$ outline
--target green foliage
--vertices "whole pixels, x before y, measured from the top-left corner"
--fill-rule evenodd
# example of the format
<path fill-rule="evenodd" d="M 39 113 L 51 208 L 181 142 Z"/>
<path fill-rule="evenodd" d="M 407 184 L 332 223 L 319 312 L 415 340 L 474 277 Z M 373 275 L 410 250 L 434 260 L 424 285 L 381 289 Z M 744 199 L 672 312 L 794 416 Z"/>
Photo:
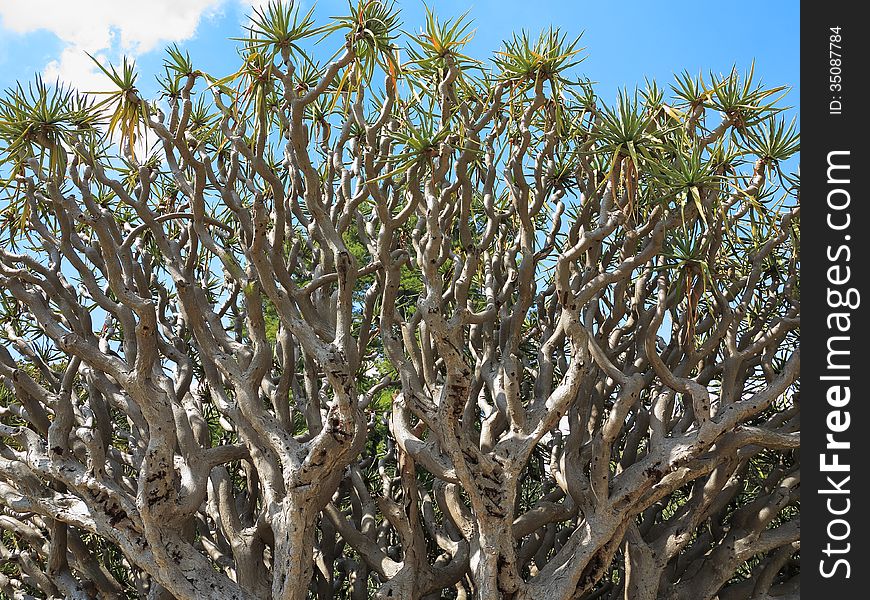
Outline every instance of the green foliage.
<path fill-rule="evenodd" d="M 333 23 L 323 28 L 324 35 L 335 32 L 344 32 L 347 45 L 354 51 L 354 69 L 346 70 L 337 88 L 337 93 L 345 89 L 345 85 L 357 85 L 363 81 L 370 81 L 377 65 L 388 71 L 397 67 L 394 41 L 397 37 L 400 25 L 399 10 L 393 1 L 369 0 L 359 0 L 356 5 L 350 0 L 349 7 L 350 15 L 333 17 Z M 353 80 L 347 81 L 352 72 Z"/>
<path fill-rule="evenodd" d="M 785 171 L 801 150 L 797 125 L 781 116 L 783 87 L 766 88 L 749 72 L 694 77 L 683 71 L 669 89 L 649 80 L 642 89 L 620 91 L 610 103 L 577 70 L 583 55 L 579 40 L 556 28 L 511 36 L 489 64 L 464 54 L 475 31 L 467 13 L 441 20 L 429 7 L 419 33 L 402 33 L 398 5 L 380 0 L 352 1 L 346 14 L 321 27 L 298 3 L 271 1 L 255 10 L 238 46 L 240 62 L 228 76 L 199 72 L 188 52 L 174 44 L 165 50 L 159 102 L 141 98 L 134 62 L 98 66 L 115 88 L 98 97 L 37 79 L 0 97 L 0 158 L 3 219 L 0 244 L 24 251 L 7 260 L 32 271 L 26 285 L 48 273 L 75 273 L 49 291 L 37 290 L 60 327 L 80 331 L 92 313 L 106 325 L 84 337 L 101 341 L 100 351 L 135 361 L 130 320 L 153 305 L 159 314 L 159 366 L 182 380 L 187 368 L 196 380 L 183 408 L 201 419 L 202 446 L 241 444 L 274 427 L 305 452 L 321 421 L 339 402 L 335 377 L 299 339 L 331 350 L 339 337 L 339 281 L 350 282 L 348 377 L 368 428 L 365 448 L 355 460 L 364 482 L 343 483 L 330 498 L 356 524 L 371 520 L 380 544 L 392 551 L 403 543 L 380 503 L 391 498 L 408 506 L 396 442 L 390 428 L 394 400 L 409 378 L 386 354 L 393 333 L 419 371 L 422 390 L 436 398 L 444 390 L 447 344 L 472 368 L 479 403 L 469 402 L 451 435 L 468 435 L 469 447 L 436 446 L 438 399 L 426 414 L 415 405 L 411 425 L 421 440 L 453 460 L 508 418 L 492 379 L 500 361 L 516 357 L 520 408 L 550 412 L 550 399 L 535 400 L 537 385 L 561 381 L 576 359 L 565 294 L 554 278 L 560 253 L 583 246 L 566 267 L 568 288 L 587 291 L 651 242 L 653 225 L 662 225 L 654 258 L 628 268 L 574 314 L 626 373 L 645 363 L 645 332 L 661 281 L 672 334 L 665 357 L 688 356 L 713 336 L 717 308 L 743 311 L 734 332 L 739 349 L 751 344 L 799 300 L 800 216 L 784 224 L 783 214 L 798 203 L 799 177 Z M 589 402 L 589 414 L 570 414 L 581 426 L 581 440 L 569 449 L 558 426 L 533 442 L 515 501 L 517 511 L 545 512 L 568 503 L 554 478 L 560 452 L 582 463 L 576 475 L 587 475 L 589 456 L 621 386 L 592 364 L 594 382 L 577 394 L 576 405 Z M 708 518 L 691 532 L 691 543 L 715 547 L 708 534 L 771 489 L 770 473 L 786 472 L 797 464 L 796 454 L 780 451 L 754 454 L 746 462 L 747 473 L 719 524 Z M 651 383 L 629 411 L 605 469 L 607 478 L 617 478 L 634 458 L 658 451 L 645 423 L 631 439 L 632 428 L 657 401 L 659 375 L 650 374 Z M 34 361 L 56 371 L 67 359 L 5 287 L 0 292 L 0 336 L 26 338 Z M 225 400 L 236 410 L 240 400 L 223 361 L 208 360 L 200 339 L 206 328 L 247 375 L 260 369 L 266 374 L 244 428 L 218 402 Z M 117 401 L 108 408 L 110 458 L 139 451 L 132 418 Z M 132 595 L 136 576 L 117 548 L 95 535 L 85 545 Z M 763 388 L 783 367 L 788 352 L 776 348 L 746 362 L 746 393 Z M 645 509 L 659 527 L 689 511 L 696 493 L 690 482 Z M 691 397 L 676 392 L 660 421 L 672 420 L 671 440 L 692 435 Z M 419 305 L 432 292 L 458 333 L 439 345 Z M 248 493 L 256 460 L 281 462 L 266 453 L 252 461 L 234 456 L 224 464 L 238 498 Z M 678 371 L 716 390 L 724 348 Z M 167 147 L 137 156 L 132 151 L 160 112 Z M 26 426 L 14 390 L 0 383 L 3 426 Z M 197 325 L 183 308 L 182 279 L 214 313 Z M 394 312 L 383 317 L 388 261 L 402 259 Z M 783 396 L 748 423 L 759 426 L 796 410 L 793 398 Z M 580 513 L 549 522 L 540 536 L 567 540 L 580 521 Z M 435 493 L 438 478 L 408 459 L 421 498 Z M 626 579 L 620 549 L 592 595 Z M 338 40 L 338 52 L 321 64 L 309 46 Z M 358 274 L 342 281 L 335 266 L 346 249 Z M 444 553 L 429 529 L 421 535 L 432 563 Z M 257 360 L 248 356 L 257 327 L 269 343 Z M 764 256 L 755 283 L 753 258 L 777 238 L 786 240 Z M 350 489 L 359 484 L 370 491 L 365 513 Z M 444 283 L 440 290 L 422 276 L 423 261 Z M 81 316 L 63 312 L 66 296 L 82 304 Z M 47 255 L 55 270 L 34 268 L 30 257 Z M 794 519 L 797 507 L 788 506 L 771 526 Z M 138 474 L 128 459 L 117 471 L 134 481 Z M 81 266 L 52 247 L 68 243 Z M 346 545 L 338 552 L 347 564 L 360 558 Z M 441 506 L 432 506 L 435 523 L 447 520 Z M 796 330 L 782 342 L 783 349 L 797 346 Z M 107 240 L 119 251 L 101 261 Z M 75 391 L 85 398 L 81 374 L 75 374 Z M 6 449 L 20 450 L 20 443 L 3 438 Z M 19 276 L 4 262 L 2 278 Z M 747 576 L 756 559 L 741 567 L 739 577 Z M 105 314 L 118 305 L 125 319 Z M 334 593 L 350 595 L 347 580 Z M 21 542 L 3 531 L 5 545 Z M 274 282 L 281 297 L 267 297 Z M 555 555 L 554 545 L 536 563 Z"/>
<path fill-rule="evenodd" d="M 537 40 L 533 42 L 527 32 L 523 31 L 504 42 L 505 49 L 497 53 L 493 61 L 500 70 L 500 76 L 506 81 L 520 85 L 533 85 L 540 81 L 549 81 L 555 88 L 560 84 L 570 84 L 571 80 L 566 77 L 566 72 L 581 62 L 582 58 L 577 57 L 584 48 L 578 47 L 580 36 L 572 40 L 557 28 L 551 27 L 541 33 Z"/>
<path fill-rule="evenodd" d="M 418 74 L 423 74 L 441 79 L 446 75 L 446 70 L 452 65 L 461 72 L 479 64 L 479 62 L 462 53 L 462 49 L 472 38 L 474 34 L 467 12 L 456 18 L 448 19 L 442 22 L 429 7 L 425 5 L 426 17 L 425 26 L 418 35 L 410 36 L 415 44 L 407 46 L 411 64 L 418 69 Z"/>
<path fill-rule="evenodd" d="M 245 42 L 248 47 L 263 55 L 273 58 L 279 54 L 286 61 L 291 51 L 299 55 L 305 55 L 304 51 L 298 46 L 299 41 L 317 34 L 313 19 L 313 7 L 305 14 L 300 17 L 299 8 L 295 2 L 284 3 L 275 0 L 271 0 L 263 7 L 254 7 L 254 11 L 250 18 L 251 24 L 249 28 L 250 36 L 241 38 L 232 38 Z"/>
<path fill-rule="evenodd" d="M 724 76 L 710 75 L 711 83 L 707 102 L 708 106 L 725 114 L 738 131 L 742 131 L 762 123 L 766 119 L 786 109 L 777 106 L 777 102 L 782 99 L 787 91 L 785 86 L 767 88 L 755 80 L 754 62 L 747 73 L 740 77 L 735 66 L 729 74 Z"/>
<path fill-rule="evenodd" d="M 796 154 L 800 150 L 799 133 L 797 132 L 795 118 L 786 126 L 784 119 L 768 118 L 755 129 L 746 132 L 746 136 L 751 152 L 769 163 L 772 167 Z"/>
<path fill-rule="evenodd" d="M 148 104 L 138 96 L 138 91 L 135 84 L 138 76 L 135 69 L 135 63 L 124 57 L 119 71 L 113 65 L 105 66 L 97 59 L 87 54 L 117 89 L 113 91 L 92 93 L 106 95 L 105 99 L 93 108 L 98 109 L 105 107 L 110 111 L 108 126 L 110 132 L 119 131 L 121 143 L 126 142 L 130 154 L 134 156 L 134 147 L 143 122 L 148 120 Z"/>

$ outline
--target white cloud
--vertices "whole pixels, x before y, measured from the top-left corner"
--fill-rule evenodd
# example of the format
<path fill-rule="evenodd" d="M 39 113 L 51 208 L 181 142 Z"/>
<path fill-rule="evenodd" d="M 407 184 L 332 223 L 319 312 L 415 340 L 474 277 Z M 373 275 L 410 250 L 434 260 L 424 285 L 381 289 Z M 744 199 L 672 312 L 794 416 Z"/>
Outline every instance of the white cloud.
<path fill-rule="evenodd" d="M 0 16 L 3 28 L 22 34 L 42 29 L 51 32 L 66 44 L 59 57 L 46 65 L 44 75 L 53 78 L 57 77 L 87 91 L 105 88 L 106 84 L 96 67 L 84 52 L 102 56 L 126 54 L 136 56 L 172 42 L 180 42 L 193 36 L 202 17 L 216 12 L 225 0 L 79 0 L 75 2 L 60 2 L 56 0 L 3 0 L 0 4 Z"/>
<path fill-rule="evenodd" d="M 257 8 L 263 8 L 267 6 L 270 0 L 240 0 L 241 4 L 252 7 Z M 297 1 L 296 5 L 299 6 L 299 4 Z"/>
<path fill-rule="evenodd" d="M 82 47 L 71 45 L 63 49 L 59 58 L 51 61 L 44 68 L 43 75 L 47 81 L 61 80 L 73 84 L 81 91 L 91 92 L 104 91 L 108 89 L 110 82 L 87 55 Z M 93 56 L 103 64 L 108 62 L 104 53 L 98 53 Z"/>
<path fill-rule="evenodd" d="M 58 2 L 54 0 L 6 0 L 0 4 L 0 12 L 5 27 L 19 33 L 25 33 L 39 29 L 48 30 L 64 41 L 90 51 L 106 48 L 112 44 L 112 39 L 116 34 L 122 50 L 137 54 L 146 52 L 165 42 L 186 39 L 193 35 L 203 13 L 215 10 L 223 0 L 152 0 L 145 2 L 138 0 L 80 0 L 76 2 Z"/>

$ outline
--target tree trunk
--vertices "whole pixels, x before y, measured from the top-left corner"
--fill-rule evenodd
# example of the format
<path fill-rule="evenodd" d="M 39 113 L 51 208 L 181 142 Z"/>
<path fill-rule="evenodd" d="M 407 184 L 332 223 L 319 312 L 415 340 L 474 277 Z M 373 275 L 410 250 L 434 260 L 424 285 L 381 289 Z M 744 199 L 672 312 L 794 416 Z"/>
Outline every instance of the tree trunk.
<path fill-rule="evenodd" d="M 313 551 L 315 543 L 316 513 L 312 513 L 311 502 L 295 502 L 288 498 L 282 503 L 280 508 L 270 521 L 275 535 L 273 567 L 272 600 L 305 600 L 313 572 Z"/>
<path fill-rule="evenodd" d="M 661 571 L 658 567 L 654 552 L 642 538 L 635 525 L 631 525 L 625 545 L 625 600 L 657 600 L 658 596 Z"/>

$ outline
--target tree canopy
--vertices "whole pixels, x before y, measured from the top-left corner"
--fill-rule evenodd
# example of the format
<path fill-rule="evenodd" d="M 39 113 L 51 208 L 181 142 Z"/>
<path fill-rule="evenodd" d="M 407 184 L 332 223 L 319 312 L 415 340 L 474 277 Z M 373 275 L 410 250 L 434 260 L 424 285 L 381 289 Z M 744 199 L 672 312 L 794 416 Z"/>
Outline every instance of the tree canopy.
<path fill-rule="evenodd" d="M 239 69 L 229 75 L 203 73 L 178 46 L 167 48 L 158 99 L 143 98 L 134 62 L 100 66 L 115 90 L 98 95 L 36 79 L 9 89 L 0 101 L 0 540 L 0 596 L 10 598 L 400 598 L 721 600 L 799 597 L 799 179 L 789 168 L 799 150 L 799 133 L 780 105 L 787 88 L 762 85 L 750 65 L 722 74 L 679 74 L 666 87 L 651 80 L 608 101 L 582 75 L 582 41 L 556 29 L 513 35 L 488 62 L 464 54 L 474 26 L 465 15 L 444 19 L 430 12 L 418 32 L 406 33 L 394 3 L 352 1 L 347 14 L 322 23 L 290 2 L 270 2 L 254 12 L 238 40 Z"/>

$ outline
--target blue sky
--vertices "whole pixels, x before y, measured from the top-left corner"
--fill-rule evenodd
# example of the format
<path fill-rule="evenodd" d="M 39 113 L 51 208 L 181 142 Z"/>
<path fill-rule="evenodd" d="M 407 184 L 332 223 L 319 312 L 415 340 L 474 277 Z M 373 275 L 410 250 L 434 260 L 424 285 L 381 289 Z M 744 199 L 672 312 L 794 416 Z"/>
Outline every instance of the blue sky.
<path fill-rule="evenodd" d="M 578 71 L 596 82 L 599 95 L 609 102 L 620 87 L 643 86 L 644 77 L 655 78 L 665 90 L 677 71 L 726 73 L 734 65 L 744 71 L 755 60 L 757 73 L 767 85 L 790 85 L 793 89 L 784 102 L 797 108 L 799 104 L 799 7 L 798 1 L 734 2 L 726 9 L 722 4 L 679 0 L 653 2 L 632 0 L 615 3 L 599 2 L 479 0 L 473 3 L 443 0 L 429 1 L 441 18 L 459 15 L 469 8 L 477 32 L 468 49 L 468 55 L 486 60 L 512 32 L 524 28 L 534 34 L 553 23 L 572 35 L 584 32 L 582 42 L 587 58 Z M 196 67 L 219 76 L 234 71 L 237 58 L 230 37 L 238 35 L 254 0 L 80 0 L 71 3 L 52 0 L 0 0 L 0 88 L 6 89 L 18 80 L 28 81 L 38 72 L 50 79 L 61 77 L 87 90 L 104 84 L 84 52 L 90 52 L 105 61 L 116 62 L 123 53 L 135 58 L 140 68 L 140 89 L 147 97 L 155 94 L 154 76 L 161 71 L 164 47 L 173 42 L 190 51 Z M 418 30 L 423 23 L 423 3 L 415 1 L 399 1 L 406 30 Z M 347 0 L 320 0 L 313 11 L 318 24 L 326 23 L 330 16 L 347 13 Z M 336 39 L 329 48 L 330 54 L 340 41 Z"/>

